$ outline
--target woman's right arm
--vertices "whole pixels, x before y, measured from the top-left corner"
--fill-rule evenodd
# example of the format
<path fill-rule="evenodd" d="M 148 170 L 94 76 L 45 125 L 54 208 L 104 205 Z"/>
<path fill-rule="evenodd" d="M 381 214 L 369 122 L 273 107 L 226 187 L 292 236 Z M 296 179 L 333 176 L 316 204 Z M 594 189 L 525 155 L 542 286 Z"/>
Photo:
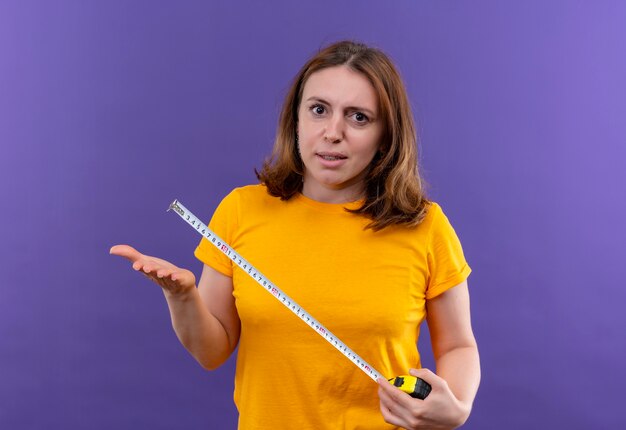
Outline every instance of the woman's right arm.
<path fill-rule="evenodd" d="M 240 321 L 234 302 L 232 279 L 205 265 L 197 289 L 195 283 L 195 277 L 191 271 L 179 268 L 164 260 L 142 254 L 130 246 L 124 245 L 115 245 L 109 253 L 123 257 L 132 262 L 133 269 L 141 272 L 161 287 L 168 303 L 173 327 L 180 341 L 185 347 L 204 368 L 212 370 L 220 366 L 230 355 L 238 343 L 240 331 Z"/>

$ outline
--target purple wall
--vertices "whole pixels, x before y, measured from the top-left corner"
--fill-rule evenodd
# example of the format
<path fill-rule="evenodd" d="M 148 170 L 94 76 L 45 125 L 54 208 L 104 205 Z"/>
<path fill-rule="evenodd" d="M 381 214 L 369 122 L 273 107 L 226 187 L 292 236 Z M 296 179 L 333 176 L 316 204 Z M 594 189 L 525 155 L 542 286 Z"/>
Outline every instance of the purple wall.
<path fill-rule="evenodd" d="M 3 203 L 0 227 L 0 428 L 187 429 L 234 428 L 237 417 L 232 401 L 233 362 L 210 374 L 202 370 L 176 341 L 161 292 L 107 252 L 112 244 L 126 242 L 199 272 L 200 266 L 191 253 L 199 237 L 166 208 L 175 197 L 207 220 L 218 201 L 233 187 L 254 181 L 253 170 L 270 150 L 281 98 L 297 68 L 320 46 L 340 38 L 357 38 L 383 48 L 395 59 L 406 80 L 420 129 L 423 164 L 433 198 L 441 203 L 456 228 L 474 271 L 470 279 L 475 330 L 482 356 L 483 380 L 467 429 L 618 428 L 623 423 L 626 293 L 622 282 L 625 252 L 626 120 L 626 5 L 617 1 L 502 1 L 286 2 L 185 2 L 69 1 L 1 1 L 0 5 L 0 193 Z"/>

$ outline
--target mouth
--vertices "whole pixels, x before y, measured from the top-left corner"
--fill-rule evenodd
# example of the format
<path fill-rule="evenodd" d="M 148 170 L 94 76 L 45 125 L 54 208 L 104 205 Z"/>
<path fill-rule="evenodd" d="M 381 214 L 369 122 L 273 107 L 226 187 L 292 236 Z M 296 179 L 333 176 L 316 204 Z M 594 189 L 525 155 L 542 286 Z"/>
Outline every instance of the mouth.
<path fill-rule="evenodd" d="M 343 154 L 339 153 L 331 152 L 320 152 L 316 153 L 316 155 L 321 158 L 328 161 L 334 161 L 341 160 L 349 158 Z"/>

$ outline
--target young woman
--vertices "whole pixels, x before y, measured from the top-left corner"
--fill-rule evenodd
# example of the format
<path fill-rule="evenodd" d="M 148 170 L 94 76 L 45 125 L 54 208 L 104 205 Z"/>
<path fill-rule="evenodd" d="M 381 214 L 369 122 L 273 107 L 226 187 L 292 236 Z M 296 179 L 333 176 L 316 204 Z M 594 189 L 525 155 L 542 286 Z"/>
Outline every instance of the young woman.
<path fill-rule="evenodd" d="M 197 288 L 194 274 L 158 258 L 146 256 L 126 245 L 113 246 L 111 253 L 128 258 L 134 266 L 162 287 L 170 310 L 173 326 L 182 344 L 206 369 L 216 369 L 239 345 L 235 381 L 235 400 L 240 414 L 239 429 L 383 429 L 400 427 L 409 429 L 456 428 L 468 419 L 480 378 L 478 351 L 471 327 L 467 278 L 470 272 L 456 234 L 438 205 L 425 199 L 417 166 L 415 127 L 404 86 L 393 64 L 382 52 L 359 43 L 341 41 L 322 50 L 303 66 L 289 91 L 283 107 L 273 153 L 258 174 L 260 184 L 238 188 L 225 197 L 214 214 L 209 227 L 383 375 L 389 378 L 408 373 L 426 380 L 433 388 L 426 400 L 414 399 L 382 379 L 376 384 L 258 285 L 203 238 L 194 254 L 205 264 Z M 436 364 L 436 373 L 420 368 L 420 356 L 416 347 L 420 325 L 425 318 L 428 322 Z"/>

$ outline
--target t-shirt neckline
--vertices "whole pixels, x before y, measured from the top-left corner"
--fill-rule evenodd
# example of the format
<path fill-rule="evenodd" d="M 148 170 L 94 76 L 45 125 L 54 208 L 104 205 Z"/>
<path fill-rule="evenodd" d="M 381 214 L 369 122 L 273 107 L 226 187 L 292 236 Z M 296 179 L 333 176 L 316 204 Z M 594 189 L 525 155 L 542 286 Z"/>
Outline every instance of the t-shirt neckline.
<path fill-rule="evenodd" d="M 320 210 L 325 212 L 336 213 L 346 213 L 345 209 L 353 210 L 358 209 L 362 206 L 366 199 L 360 199 L 355 201 L 342 203 L 333 203 L 321 202 L 310 198 L 305 196 L 301 193 L 297 193 L 295 197 L 295 201 L 306 205 L 315 209 Z"/>

